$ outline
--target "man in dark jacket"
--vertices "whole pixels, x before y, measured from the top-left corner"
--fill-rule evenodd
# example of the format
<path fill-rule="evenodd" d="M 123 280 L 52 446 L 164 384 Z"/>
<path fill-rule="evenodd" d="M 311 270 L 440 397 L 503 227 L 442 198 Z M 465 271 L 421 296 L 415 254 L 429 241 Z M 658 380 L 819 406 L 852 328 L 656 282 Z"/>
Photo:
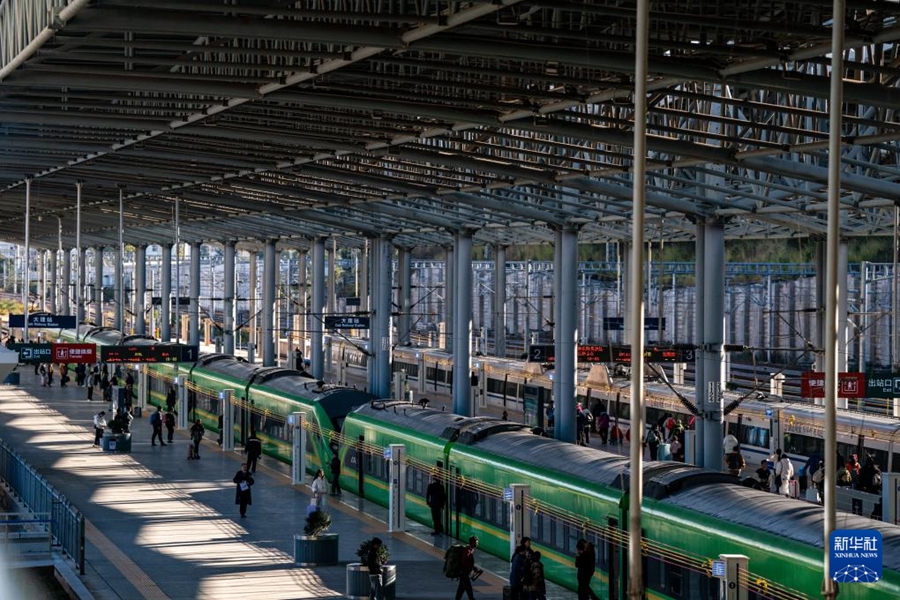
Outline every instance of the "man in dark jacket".
<path fill-rule="evenodd" d="M 235 504 L 239 505 L 241 518 L 246 517 L 247 506 L 252 504 L 251 486 L 255 483 L 252 476 L 249 472 L 247 463 L 241 464 L 241 470 L 236 473 L 232 481 L 237 485 L 236 489 Z"/>
<path fill-rule="evenodd" d="M 257 436 L 255 430 L 251 430 L 251 433 L 245 444 L 245 448 L 247 452 L 247 461 L 250 472 L 255 473 L 256 471 L 258 461 L 261 455 L 262 449 L 261 442 Z"/>
<path fill-rule="evenodd" d="M 371 585 L 371 591 L 370 600 L 384 600 L 384 596 L 382 576 L 382 564 L 379 550 L 383 544 L 380 538 L 376 537 L 372 539 L 366 559 L 366 564 L 368 568 Z"/>
<path fill-rule="evenodd" d="M 342 496 L 342 489 L 340 483 L 341 465 L 341 461 L 337 453 L 335 452 L 330 462 L 330 468 L 332 477 L 331 486 L 331 496 Z"/>
<path fill-rule="evenodd" d="M 455 600 L 461 600 L 463 593 L 467 595 L 468 600 L 474 600 L 474 596 L 471 583 L 473 576 L 477 577 L 482 572 L 475 565 L 474 553 L 480 543 L 476 536 L 471 536 L 463 554 L 461 565 L 459 582 L 455 596 Z"/>
<path fill-rule="evenodd" d="M 436 474 L 432 476 L 432 480 L 426 490 L 426 503 L 430 508 L 434 526 L 434 530 L 431 535 L 439 535 L 443 533 L 443 510 L 446 503 L 446 496 L 444 486 L 440 481 Z"/>

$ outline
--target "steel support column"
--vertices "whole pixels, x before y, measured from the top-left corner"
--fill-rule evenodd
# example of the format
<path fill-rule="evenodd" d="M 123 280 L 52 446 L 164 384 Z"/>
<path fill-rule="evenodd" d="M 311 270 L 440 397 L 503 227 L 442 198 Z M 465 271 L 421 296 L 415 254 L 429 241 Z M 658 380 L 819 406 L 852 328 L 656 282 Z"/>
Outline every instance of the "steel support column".
<path fill-rule="evenodd" d="M 704 323 L 704 336 L 700 341 L 704 365 L 702 386 L 698 386 L 703 398 L 702 420 L 704 424 L 703 453 L 701 466 L 714 470 L 722 470 L 724 453 L 723 442 L 723 398 L 725 375 L 724 338 L 725 326 L 724 300 L 725 294 L 725 267 L 724 226 L 721 221 L 706 221 L 704 232 L 705 238 L 703 264 L 704 282 L 702 293 L 705 298 L 702 316 Z"/>
<path fill-rule="evenodd" d="M 76 267 L 75 298 L 76 323 L 80 324 L 85 321 L 84 288 L 86 281 L 86 249 L 81 246 L 81 215 L 82 193 L 83 182 L 77 180 L 76 185 L 76 231 L 75 254 L 77 263 Z M 63 288 L 64 304 L 68 309 L 69 301 L 69 286 L 70 278 L 66 278 L 66 284 Z"/>
<path fill-rule="evenodd" d="M 125 332 L 124 323 L 124 252 L 124 205 L 123 188 L 119 186 L 119 208 L 118 217 L 119 221 L 118 242 L 116 246 L 114 272 L 115 281 L 114 284 L 114 327 L 121 332 Z"/>
<path fill-rule="evenodd" d="M 141 244 L 135 247 L 134 292 L 134 333 L 140 335 L 146 334 L 145 298 L 146 294 L 146 245 Z"/>
<path fill-rule="evenodd" d="M 473 285 L 472 266 L 472 235 L 470 231 L 462 230 L 456 236 L 454 254 L 456 264 L 453 291 L 455 295 L 452 336 L 453 342 L 453 413 L 465 416 L 474 416 L 474 404 L 472 394 L 471 376 L 472 312 L 472 289 Z"/>
<path fill-rule="evenodd" d="M 554 333 L 556 359 L 554 385 L 556 438 L 573 444 L 578 438 L 575 409 L 578 330 L 578 305 L 577 286 L 578 252 L 577 229 L 570 227 L 566 227 L 556 232 L 555 261 L 559 268 L 555 275 L 558 282 L 559 295 L 557 297 Z"/>
<path fill-rule="evenodd" d="M 297 299 L 296 311 L 297 315 L 296 320 L 298 330 L 298 338 L 297 343 L 302 354 L 306 356 L 306 341 L 309 337 L 308 300 L 308 281 L 307 272 L 308 252 L 298 248 L 297 251 L 298 256 Z"/>
<path fill-rule="evenodd" d="M 62 282 L 60 288 L 60 294 L 61 298 L 59 310 L 61 315 L 71 315 L 70 302 L 71 276 L 71 251 L 64 251 L 63 255 L 62 274 Z M 84 321 L 84 313 L 83 304 L 81 304 L 81 309 L 80 313 L 81 319 L 76 321 L 79 325 Z"/>
<path fill-rule="evenodd" d="M 506 246 L 498 245 L 495 250 L 494 289 L 493 317 L 492 321 L 494 336 L 494 355 L 501 358 L 506 357 L 506 328 L 507 312 L 506 301 L 507 297 L 506 256 Z"/>
<path fill-rule="evenodd" d="M 369 371 L 370 392 L 381 398 L 391 397 L 391 373 L 392 329 L 391 325 L 392 277 L 392 257 L 393 247 L 389 238 L 382 237 L 372 240 L 371 252 L 372 260 L 372 308 L 370 347 L 373 356 L 369 357 L 372 367 Z"/>
<path fill-rule="evenodd" d="M 58 256 L 60 252 L 57 250 L 52 250 L 49 257 L 50 283 L 49 299 L 50 301 L 49 312 L 52 314 L 58 314 L 59 306 L 59 292 L 60 288 L 58 266 Z"/>
<path fill-rule="evenodd" d="M 312 243 L 312 265 L 310 276 L 312 284 L 309 313 L 310 333 L 310 367 L 312 376 L 319 380 L 324 379 L 323 319 L 325 307 L 325 238 L 316 238 Z"/>
<path fill-rule="evenodd" d="M 227 241 L 224 245 L 224 280 L 223 293 L 224 329 L 223 340 L 224 344 L 223 353 L 234 356 L 235 348 L 235 273 L 236 243 L 233 241 Z"/>
<path fill-rule="evenodd" d="M 94 270 L 95 274 L 94 281 L 94 321 L 97 326 L 104 326 L 103 315 L 103 247 L 99 246 L 94 249 Z"/>
<path fill-rule="evenodd" d="M 411 285 L 411 253 L 409 248 L 402 247 L 398 249 L 398 271 L 397 275 L 398 285 L 398 293 L 397 304 L 399 307 L 399 315 L 397 320 L 398 342 L 399 345 L 408 345 L 411 340 L 410 335 L 412 302 Z"/>
<path fill-rule="evenodd" d="M 200 291 L 200 265 L 201 243 L 196 241 L 190 244 L 189 303 L 188 328 L 188 334 L 186 342 L 191 345 L 199 345 L 200 339 L 199 299 Z"/>
<path fill-rule="evenodd" d="M 272 239 L 266 241 L 264 254 L 261 319 L 262 325 L 262 346 L 261 353 L 264 366 L 275 366 L 275 347 L 274 343 L 275 321 L 276 273 L 278 269 L 278 259 L 276 249 L 276 240 Z"/>
<path fill-rule="evenodd" d="M 161 245 L 161 258 L 162 262 L 161 267 L 160 297 L 161 301 L 160 308 L 160 341 L 167 342 L 171 341 L 171 294 L 172 272 L 172 251 L 173 245 L 169 243 L 165 243 Z"/>
<path fill-rule="evenodd" d="M 443 295 L 444 315 L 444 329 L 441 344 L 445 352 L 452 353 L 454 348 L 453 339 L 453 328 L 456 297 L 458 290 L 456 286 L 456 272 L 457 266 L 455 260 L 454 248 L 451 246 L 445 247 L 444 291 Z"/>

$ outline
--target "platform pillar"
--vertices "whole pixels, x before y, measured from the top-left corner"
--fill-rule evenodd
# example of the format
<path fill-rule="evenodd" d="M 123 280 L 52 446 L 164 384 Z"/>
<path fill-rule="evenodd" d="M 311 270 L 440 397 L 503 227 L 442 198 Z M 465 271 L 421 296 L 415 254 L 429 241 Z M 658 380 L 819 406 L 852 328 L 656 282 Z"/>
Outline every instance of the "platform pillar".
<path fill-rule="evenodd" d="M 388 532 L 403 532 L 405 528 L 406 459 L 405 454 L 405 446 L 401 444 L 390 444 L 385 450 L 385 459 L 389 460 L 389 499 Z"/>
<path fill-rule="evenodd" d="M 264 251 L 262 290 L 261 325 L 261 341 L 262 345 L 261 352 L 264 366 L 276 366 L 275 343 L 277 338 L 275 321 L 276 311 L 275 307 L 276 287 L 276 274 L 278 270 L 278 256 L 276 250 L 276 240 L 272 239 L 266 241 Z"/>
<path fill-rule="evenodd" d="M 454 309 L 452 335 L 453 343 L 453 413 L 465 416 L 475 415 L 471 386 L 472 320 L 472 290 L 473 286 L 472 265 L 472 247 L 473 237 L 471 231 L 464 230 L 457 233 L 454 252 L 455 264 L 455 276 L 453 294 L 453 303 Z"/>
<path fill-rule="evenodd" d="M 310 367 L 311 375 L 318 380 L 322 380 L 324 376 L 323 321 L 325 306 L 325 238 L 316 238 L 312 244 L 312 266 L 310 277 L 312 284 L 308 322 L 311 345 L 310 356 Z"/>
<path fill-rule="evenodd" d="M 188 331 L 185 338 L 190 345 L 199 345 L 200 341 L 199 330 L 199 306 L 200 284 L 200 256 L 201 246 L 200 242 L 192 242 L 190 246 L 189 279 L 189 300 Z"/>
<path fill-rule="evenodd" d="M 530 494 L 530 485 L 524 484 L 511 484 L 504 492 L 504 499 L 508 501 L 509 519 L 510 527 L 509 536 L 510 550 L 509 555 L 513 557 L 516 548 L 524 537 L 530 537 L 530 527 L 531 521 L 530 516 L 526 508 L 526 499 Z"/>
<path fill-rule="evenodd" d="M 94 282 L 94 321 L 97 326 L 104 326 L 103 317 L 103 295 L 102 290 L 103 268 L 103 247 L 97 246 L 94 251 L 94 269 L 95 273 Z"/>
<path fill-rule="evenodd" d="M 306 417 L 306 413 L 301 411 L 292 413 L 289 418 L 289 423 L 292 428 L 292 462 L 291 466 L 292 480 L 292 485 L 299 485 L 305 483 L 305 474 L 306 470 L 305 465 L 306 431 L 304 427 L 304 421 Z"/>
<path fill-rule="evenodd" d="M 146 245 L 139 245 L 135 247 L 135 263 L 133 292 L 134 304 L 134 334 L 146 334 L 145 304 L 146 286 Z"/>
<path fill-rule="evenodd" d="M 222 422 L 221 430 L 219 435 L 221 440 L 221 448 L 223 452 L 234 451 L 234 412 L 233 408 L 234 402 L 234 389 L 224 389 L 219 393 Z"/>
<path fill-rule="evenodd" d="M 167 342 L 171 341 L 171 293 L 172 271 L 172 244 L 166 243 L 161 245 L 161 258 L 162 262 L 161 267 L 160 298 L 160 341 Z"/>
<path fill-rule="evenodd" d="M 187 374 L 176 376 L 175 382 L 177 397 L 178 427 L 181 429 L 189 429 L 189 414 L 187 382 Z"/>
<path fill-rule="evenodd" d="M 227 241 L 224 245 L 224 296 L 223 300 L 224 322 L 224 330 L 223 334 L 224 348 L 224 354 L 234 355 L 235 347 L 235 266 L 236 244 L 234 241 Z"/>

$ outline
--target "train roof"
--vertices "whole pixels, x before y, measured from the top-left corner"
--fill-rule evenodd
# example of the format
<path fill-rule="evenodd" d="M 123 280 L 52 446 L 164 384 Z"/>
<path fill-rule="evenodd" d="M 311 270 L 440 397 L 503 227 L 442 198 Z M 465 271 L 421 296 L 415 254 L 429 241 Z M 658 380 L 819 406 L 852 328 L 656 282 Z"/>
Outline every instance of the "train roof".
<path fill-rule="evenodd" d="M 824 510 L 822 506 L 783 497 L 779 495 L 742 486 L 726 485 L 705 485 L 692 487 L 689 493 L 676 493 L 662 500 L 666 504 L 701 513 L 720 520 L 763 531 L 807 545 L 823 548 Z M 893 571 L 900 571 L 900 527 L 848 513 L 838 512 L 837 529 L 877 529 L 883 536 L 883 566 Z"/>
<path fill-rule="evenodd" d="M 468 425 L 482 421 L 486 417 L 466 417 L 435 409 L 423 408 L 418 405 L 403 401 L 373 401 L 359 407 L 354 413 L 375 420 L 389 423 L 435 437 L 449 441 L 457 438 L 461 429 Z"/>
<path fill-rule="evenodd" d="M 596 484 L 625 491 L 629 485 L 628 468 L 630 458 L 535 435 L 525 430 L 514 431 L 497 431 L 470 444 L 472 448 L 512 460 L 531 464 L 554 475 L 561 474 Z M 660 499 L 686 488 L 709 483 L 737 483 L 738 479 L 728 474 L 668 461 L 652 461 L 644 463 L 644 497 Z"/>

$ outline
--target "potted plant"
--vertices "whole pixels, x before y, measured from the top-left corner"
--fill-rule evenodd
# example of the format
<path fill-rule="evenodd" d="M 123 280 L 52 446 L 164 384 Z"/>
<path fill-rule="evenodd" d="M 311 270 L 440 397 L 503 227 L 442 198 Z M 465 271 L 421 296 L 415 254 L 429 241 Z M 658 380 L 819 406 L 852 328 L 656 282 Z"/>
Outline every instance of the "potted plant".
<path fill-rule="evenodd" d="M 124 414 L 120 413 L 108 423 L 108 431 L 104 433 L 102 440 L 102 448 L 104 451 L 125 453 L 131 453 L 131 434 L 127 432 L 128 426 L 128 421 Z"/>
<path fill-rule="evenodd" d="M 362 542 L 355 552 L 361 562 L 348 564 L 346 580 L 346 597 L 352 600 L 368 600 L 370 596 L 371 586 L 369 579 L 369 572 L 366 563 L 372 539 L 367 539 Z M 378 554 L 382 567 L 382 580 L 385 600 L 394 600 L 396 596 L 396 565 L 386 564 L 390 557 L 389 551 L 386 545 L 382 544 L 379 549 Z"/>
<path fill-rule="evenodd" d="M 332 523 L 330 514 L 322 510 L 315 510 L 308 513 L 304 530 L 304 535 L 295 535 L 295 562 L 302 566 L 316 566 L 335 565 L 338 561 L 338 534 L 327 533 Z"/>

